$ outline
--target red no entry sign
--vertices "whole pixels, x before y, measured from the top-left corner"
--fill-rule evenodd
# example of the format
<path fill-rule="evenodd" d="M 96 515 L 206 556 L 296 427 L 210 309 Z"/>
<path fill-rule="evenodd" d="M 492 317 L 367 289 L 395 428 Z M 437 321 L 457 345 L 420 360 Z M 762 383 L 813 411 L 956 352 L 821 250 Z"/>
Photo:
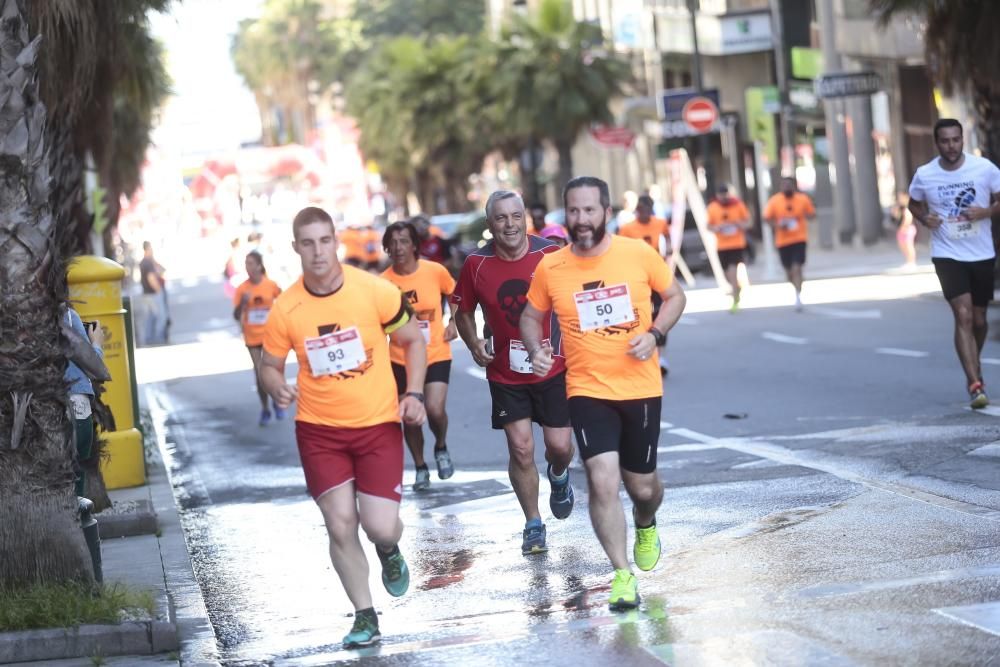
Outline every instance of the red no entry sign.
<path fill-rule="evenodd" d="M 705 97 L 694 97 L 683 106 L 682 117 L 685 123 L 696 133 L 704 133 L 709 132 L 718 120 L 719 116 L 718 109 L 713 101 Z"/>

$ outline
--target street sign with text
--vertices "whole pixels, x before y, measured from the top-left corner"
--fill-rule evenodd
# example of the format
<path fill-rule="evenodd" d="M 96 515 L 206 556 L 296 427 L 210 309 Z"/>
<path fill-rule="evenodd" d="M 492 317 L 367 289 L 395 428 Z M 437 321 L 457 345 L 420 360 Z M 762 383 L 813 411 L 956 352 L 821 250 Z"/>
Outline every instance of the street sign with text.
<path fill-rule="evenodd" d="M 819 77 L 814 82 L 815 95 L 820 98 L 830 98 L 873 95 L 882 89 L 881 79 L 877 73 L 869 71 L 859 72 L 829 74 Z"/>

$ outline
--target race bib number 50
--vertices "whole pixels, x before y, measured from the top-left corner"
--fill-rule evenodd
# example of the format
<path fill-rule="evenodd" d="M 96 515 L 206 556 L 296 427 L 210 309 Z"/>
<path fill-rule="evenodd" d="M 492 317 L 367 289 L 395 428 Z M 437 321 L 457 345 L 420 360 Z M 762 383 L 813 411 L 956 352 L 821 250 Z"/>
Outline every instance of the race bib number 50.
<path fill-rule="evenodd" d="M 308 338 L 304 340 L 307 357 L 313 377 L 335 374 L 355 369 L 362 365 L 367 359 L 362 339 L 356 326 L 340 331 L 334 332 L 314 338 Z"/>
<path fill-rule="evenodd" d="M 631 322 L 635 319 L 633 308 L 627 283 L 608 287 L 582 291 L 574 294 L 575 303 L 580 322 L 581 332 Z"/>

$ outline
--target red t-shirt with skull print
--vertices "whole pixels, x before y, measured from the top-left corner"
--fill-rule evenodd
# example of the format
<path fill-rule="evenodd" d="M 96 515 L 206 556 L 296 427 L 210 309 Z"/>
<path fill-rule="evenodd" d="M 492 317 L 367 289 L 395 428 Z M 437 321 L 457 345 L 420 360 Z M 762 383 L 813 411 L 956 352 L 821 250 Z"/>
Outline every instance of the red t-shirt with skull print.
<path fill-rule="evenodd" d="M 460 311 L 473 312 L 478 304 L 482 306 L 486 322 L 493 336 L 494 359 L 486 369 L 488 380 L 504 384 L 530 384 L 540 382 L 565 371 L 565 362 L 562 355 L 560 330 L 554 316 L 547 318 L 544 327 L 544 337 L 551 340 L 555 362 L 548 376 L 541 378 L 529 372 L 519 372 L 512 367 L 510 350 L 517 352 L 520 346 L 519 320 L 527 301 L 527 292 L 536 267 L 544 255 L 559 250 L 559 246 L 537 236 L 528 236 L 529 249 L 525 256 L 515 261 L 504 260 L 497 256 L 493 240 L 466 258 L 451 300 Z"/>

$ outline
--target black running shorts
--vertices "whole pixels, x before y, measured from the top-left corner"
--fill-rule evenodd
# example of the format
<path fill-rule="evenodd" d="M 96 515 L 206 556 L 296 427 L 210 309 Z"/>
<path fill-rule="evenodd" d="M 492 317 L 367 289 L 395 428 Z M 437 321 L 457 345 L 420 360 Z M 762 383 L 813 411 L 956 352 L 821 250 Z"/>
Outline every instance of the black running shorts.
<path fill-rule="evenodd" d="M 565 371 L 557 375 L 537 383 L 525 384 L 507 384 L 490 381 L 489 386 L 492 399 L 492 429 L 502 429 L 506 424 L 528 418 L 542 426 L 554 428 L 562 428 L 570 426 L 569 412 L 566 395 Z"/>
<path fill-rule="evenodd" d="M 979 307 L 987 307 L 993 298 L 994 290 L 994 270 L 995 258 L 979 261 L 965 262 L 947 258 L 931 258 L 935 268 L 945 299 L 949 301 L 964 294 L 971 294 L 973 305 Z"/>
<path fill-rule="evenodd" d="M 620 467 L 632 473 L 645 474 L 656 471 L 662 397 L 617 401 L 585 397 L 570 397 L 569 402 L 570 417 L 581 457 L 585 461 L 590 458 L 608 452 L 618 452 Z"/>
<path fill-rule="evenodd" d="M 434 382 L 442 382 L 448 385 L 450 376 L 451 360 L 436 362 L 427 367 L 425 378 L 425 385 Z M 394 378 L 396 383 L 398 395 L 402 395 L 406 391 L 407 383 L 406 367 L 400 364 L 392 363 L 391 365 Z"/>
<path fill-rule="evenodd" d="M 798 242 L 778 248 L 779 255 L 782 266 L 787 270 L 794 264 L 803 265 L 806 263 L 806 242 Z"/>
<path fill-rule="evenodd" d="M 742 262 L 745 262 L 745 249 L 730 249 L 717 251 L 721 265 L 724 270 L 731 266 L 735 266 Z"/>

